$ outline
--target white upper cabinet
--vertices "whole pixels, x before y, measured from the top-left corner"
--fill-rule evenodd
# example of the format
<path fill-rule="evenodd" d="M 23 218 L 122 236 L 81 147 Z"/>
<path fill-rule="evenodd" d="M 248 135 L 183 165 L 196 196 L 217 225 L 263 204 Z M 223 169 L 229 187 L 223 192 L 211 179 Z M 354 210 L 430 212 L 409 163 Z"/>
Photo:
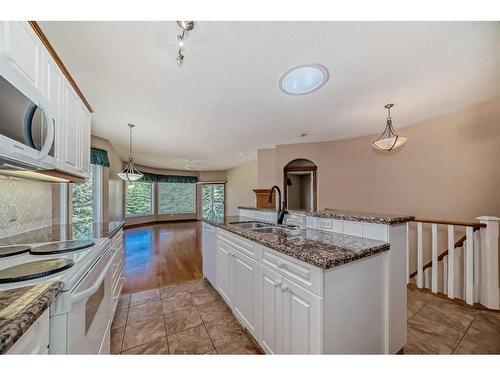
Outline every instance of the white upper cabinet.
<path fill-rule="evenodd" d="M 72 89 L 69 83 L 65 82 L 63 85 L 63 101 L 62 110 L 63 114 L 62 119 L 64 126 L 63 148 L 62 149 L 63 154 L 62 158 L 63 162 L 63 170 L 73 174 L 79 174 L 79 165 L 80 157 L 79 158 L 80 147 L 79 141 L 80 135 L 80 124 L 81 116 L 79 104 L 79 99 Z"/>
<path fill-rule="evenodd" d="M 81 177 L 88 177 L 90 170 L 91 120 L 91 114 L 77 93 L 56 62 L 29 23 L 24 21 L 0 21 L 0 73 L 29 98 L 44 109 L 54 123 L 55 127 L 54 156 L 56 160 L 56 168 L 62 172 Z"/>
<path fill-rule="evenodd" d="M 78 174 L 84 177 L 88 177 L 90 173 L 90 158 L 91 136 L 91 115 L 84 105 L 80 105 L 80 137 L 79 141 L 80 147 L 79 157 L 80 157 L 79 163 L 79 167 Z"/>
<path fill-rule="evenodd" d="M 3 22 L 2 39 L 2 55 L 10 61 L 13 67 L 19 71 L 33 86 L 40 89 L 41 83 L 40 75 L 41 71 L 40 57 L 42 46 L 37 36 L 27 22 L 9 21 Z"/>

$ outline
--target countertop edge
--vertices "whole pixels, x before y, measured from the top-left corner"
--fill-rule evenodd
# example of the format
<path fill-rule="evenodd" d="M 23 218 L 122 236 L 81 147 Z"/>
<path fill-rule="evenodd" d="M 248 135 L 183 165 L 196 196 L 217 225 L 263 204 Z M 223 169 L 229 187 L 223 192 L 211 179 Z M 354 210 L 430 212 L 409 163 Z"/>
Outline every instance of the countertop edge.
<path fill-rule="evenodd" d="M 63 287 L 63 283 L 59 282 L 50 282 L 45 288 L 29 305 L 23 307 L 20 311 L 10 318 L 4 318 L 0 317 L 0 354 L 5 354 L 17 341 L 33 324 L 44 312 L 48 308 L 55 298 L 61 291 Z M 30 293 L 35 286 L 31 287 L 19 288 L 19 290 L 26 289 L 26 291 L 21 292 L 20 296 Z M 4 292 L 10 292 L 8 290 Z"/>
<path fill-rule="evenodd" d="M 382 253 L 391 249 L 389 243 L 384 243 L 381 245 L 368 248 L 358 255 L 348 259 L 333 259 L 326 264 L 320 262 L 316 262 L 312 259 L 305 256 L 299 256 L 288 254 L 277 246 L 267 243 L 256 237 L 246 235 L 246 233 L 235 229 L 229 226 L 224 223 L 211 221 L 203 218 L 202 221 L 208 224 L 225 230 L 239 236 L 274 250 L 282 254 L 301 261 L 324 270 L 328 270 L 347 264 L 354 262 L 358 260 Z"/>

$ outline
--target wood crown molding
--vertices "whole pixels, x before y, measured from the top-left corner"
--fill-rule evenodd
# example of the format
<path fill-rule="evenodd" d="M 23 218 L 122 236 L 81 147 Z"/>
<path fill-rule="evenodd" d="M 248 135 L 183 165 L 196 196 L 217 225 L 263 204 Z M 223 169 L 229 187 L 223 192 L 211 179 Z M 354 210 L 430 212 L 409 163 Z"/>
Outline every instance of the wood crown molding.
<path fill-rule="evenodd" d="M 68 80 L 73 88 L 81 99 L 89 111 L 92 113 L 94 112 L 87 100 L 67 69 L 55 50 L 49 41 L 36 21 L 28 21 L 28 22 L 39 38 L 44 46 L 46 47 L 49 53 L 53 58 L 61 70 L 63 74 Z"/>

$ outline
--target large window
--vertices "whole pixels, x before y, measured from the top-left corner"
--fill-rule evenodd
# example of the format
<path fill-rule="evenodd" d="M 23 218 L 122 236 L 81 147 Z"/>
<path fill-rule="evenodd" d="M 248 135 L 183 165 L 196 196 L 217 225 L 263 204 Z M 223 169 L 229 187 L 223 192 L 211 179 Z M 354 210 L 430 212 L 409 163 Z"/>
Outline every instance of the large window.
<path fill-rule="evenodd" d="M 162 182 L 159 183 L 158 204 L 160 214 L 171 214 L 192 213 L 196 212 L 196 183 L 170 183 Z"/>
<path fill-rule="evenodd" d="M 202 188 L 202 218 L 210 220 L 219 221 L 223 220 L 224 216 L 224 204 L 225 200 L 224 195 L 224 184 L 204 184 Z"/>
<path fill-rule="evenodd" d="M 126 184 L 126 208 L 125 212 L 126 216 L 133 216 L 150 215 L 153 213 L 152 190 L 153 184 L 149 182 L 143 182 L 138 181 Z"/>
<path fill-rule="evenodd" d="M 89 179 L 88 177 L 84 183 L 72 184 L 72 223 L 79 224 L 88 224 L 92 223 L 93 217 L 93 171 L 91 167 Z"/>

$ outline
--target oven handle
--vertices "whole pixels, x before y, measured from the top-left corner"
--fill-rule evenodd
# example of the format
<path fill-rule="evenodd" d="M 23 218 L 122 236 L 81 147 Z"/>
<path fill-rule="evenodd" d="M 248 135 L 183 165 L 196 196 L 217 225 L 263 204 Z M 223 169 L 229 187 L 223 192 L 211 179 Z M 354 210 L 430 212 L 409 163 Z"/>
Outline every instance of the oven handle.
<path fill-rule="evenodd" d="M 71 304 L 74 304 L 89 297 L 96 292 L 99 288 L 102 282 L 106 276 L 113 262 L 113 257 L 111 257 L 103 271 L 99 277 L 99 279 L 89 288 L 73 295 L 71 297 Z"/>

